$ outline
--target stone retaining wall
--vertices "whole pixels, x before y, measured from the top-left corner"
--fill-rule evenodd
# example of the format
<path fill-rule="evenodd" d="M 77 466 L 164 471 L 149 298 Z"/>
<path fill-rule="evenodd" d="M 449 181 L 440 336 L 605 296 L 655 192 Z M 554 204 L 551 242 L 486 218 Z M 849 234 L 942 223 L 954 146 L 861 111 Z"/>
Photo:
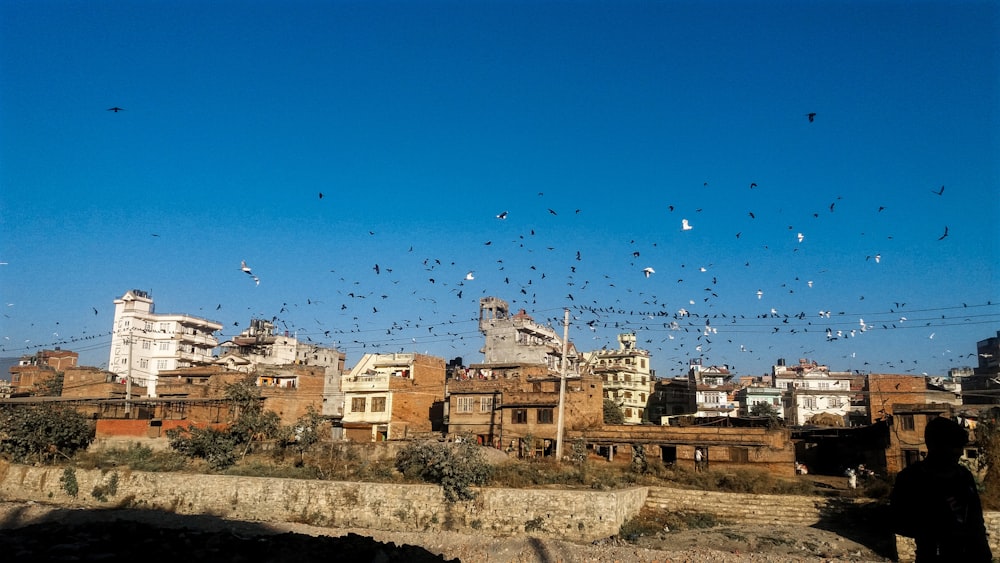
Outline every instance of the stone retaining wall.
<path fill-rule="evenodd" d="M 183 514 L 208 514 L 237 520 L 299 522 L 322 526 L 400 531 L 433 531 L 446 530 L 504 536 L 530 533 L 574 541 L 590 541 L 618 534 L 621 524 L 637 514 L 645 501 L 647 489 L 641 487 L 612 491 L 581 491 L 483 488 L 474 502 L 447 503 L 439 486 L 347 482 L 171 473 L 150 473 L 121 470 L 73 470 L 79 491 L 73 498 L 60 481 L 64 471 L 62 467 L 33 467 L 0 463 L 0 500 L 41 502 L 82 507 L 125 507 L 163 510 Z"/>

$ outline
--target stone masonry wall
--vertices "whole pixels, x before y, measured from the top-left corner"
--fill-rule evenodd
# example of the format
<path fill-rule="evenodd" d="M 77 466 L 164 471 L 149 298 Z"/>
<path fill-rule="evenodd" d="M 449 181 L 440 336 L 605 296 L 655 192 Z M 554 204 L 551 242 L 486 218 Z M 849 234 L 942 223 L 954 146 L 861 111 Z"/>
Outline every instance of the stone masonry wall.
<path fill-rule="evenodd" d="M 181 514 L 207 514 L 248 521 L 287 521 L 342 528 L 364 528 L 394 531 L 427 531 L 448 530 L 504 536 L 529 533 L 576 541 L 589 541 L 617 534 L 623 522 L 636 515 L 646 499 L 645 487 L 614 491 L 568 491 L 483 488 L 474 502 L 448 504 L 438 486 L 340 482 L 213 475 L 192 475 L 177 473 L 150 473 L 121 470 L 74 470 L 79 489 L 76 497 L 69 496 L 61 482 L 63 467 L 33 467 L 0 463 L 0 500 L 41 502 L 84 507 L 126 507 L 164 510 Z M 93 493 L 102 487 L 106 490 L 104 502 Z M 115 478 L 118 484 L 113 494 L 107 490 Z"/>
<path fill-rule="evenodd" d="M 618 534 L 621 525 L 645 507 L 666 511 L 711 513 L 722 519 L 738 522 L 783 523 L 794 526 L 813 526 L 846 511 L 862 508 L 877 501 L 789 495 L 760 495 L 714 492 L 657 487 L 642 487 L 613 491 L 482 488 L 476 501 L 448 504 L 438 486 L 341 482 L 214 475 L 133 472 L 128 470 L 74 470 L 79 489 L 76 498 L 69 495 L 61 482 L 63 467 L 33 467 L 0 462 L 0 501 L 30 501 L 88 508 L 128 507 L 164 510 L 180 514 L 206 514 L 247 521 L 283 521 L 344 528 L 363 528 L 392 531 L 435 531 L 446 530 L 502 536 L 530 534 L 586 542 Z M 993 553 L 1000 553 L 1000 512 L 986 512 L 985 517 Z M 897 538 L 899 561 L 912 561 L 912 540 Z M 100 487 L 104 487 L 104 500 L 97 499 Z M 113 479 L 117 479 L 117 490 L 109 490 Z"/>

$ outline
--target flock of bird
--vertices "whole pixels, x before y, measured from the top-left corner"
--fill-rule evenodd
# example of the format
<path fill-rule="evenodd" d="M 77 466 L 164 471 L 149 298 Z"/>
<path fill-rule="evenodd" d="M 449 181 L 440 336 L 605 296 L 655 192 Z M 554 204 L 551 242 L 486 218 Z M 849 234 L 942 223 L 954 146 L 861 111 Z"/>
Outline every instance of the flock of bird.
<path fill-rule="evenodd" d="M 217 303 L 211 315 L 230 315 L 220 337 L 232 337 L 249 318 L 267 318 L 282 329 L 318 346 L 333 346 L 356 358 L 367 351 L 449 351 L 460 355 L 474 353 L 480 346 L 478 299 L 489 294 L 509 301 L 512 311 L 525 308 L 538 322 L 559 325 L 564 307 L 572 312 L 574 333 L 571 339 L 580 351 L 607 346 L 618 332 L 637 332 L 645 348 L 681 369 L 693 357 L 702 357 L 707 365 L 749 353 L 768 361 L 787 355 L 806 357 L 825 343 L 850 341 L 872 331 L 923 326 L 932 340 L 937 327 L 970 322 L 969 305 L 917 308 L 901 303 L 855 310 L 843 303 L 837 308 L 783 312 L 780 294 L 765 292 L 763 283 L 749 292 L 749 303 L 729 294 L 757 278 L 750 264 L 758 255 L 790 250 L 782 259 L 789 262 L 808 242 L 807 231 L 788 226 L 790 248 L 772 237 L 761 237 L 759 224 L 774 223 L 782 216 L 749 209 L 734 238 L 757 247 L 738 258 L 735 251 L 704 252 L 704 264 L 663 262 L 702 230 L 715 232 L 721 227 L 698 207 L 685 209 L 702 220 L 679 217 L 684 206 L 663 202 L 661 212 L 643 207 L 642 212 L 663 213 L 668 224 L 679 225 L 674 235 L 659 232 L 659 240 L 629 240 L 614 259 L 614 241 L 566 250 L 566 237 L 553 237 L 553 232 L 582 227 L 562 223 L 552 227 L 538 216 L 548 216 L 550 221 L 565 221 L 587 215 L 582 207 L 563 215 L 549 202 L 532 210 L 531 204 L 494 213 L 493 219 L 504 226 L 516 223 L 520 232 L 507 243 L 496 237 L 509 236 L 510 229 L 499 229 L 475 251 L 469 250 L 447 259 L 420 254 L 419 239 L 362 268 L 350 263 L 329 270 L 330 279 L 315 280 L 315 295 L 275 303 L 245 295 L 243 304 Z M 248 255 L 240 261 L 240 270 L 252 281 L 255 292 L 282 282 L 280 274 L 265 271 L 265 285 L 247 261 L 264 262 L 263 256 Z M 810 277 L 793 277 L 776 288 L 788 295 L 822 286 Z M 998 321 L 997 304 L 972 304 L 984 324 Z M 852 360 L 853 351 L 824 348 L 820 353 L 826 363 Z M 880 369 L 919 370 L 914 359 L 885 360 Z M 752 194 L 767 192 L 766 182 L 747 184 Z M 882 251 L 865 256 L 864 262 L 882 265 Z M 826 208 L 831 215 L 842 198 L 837 196 Z M 873 205 L 875 214 L 883 214 L 891 205 Z M 775 342 L 760 350 L 749 342 Z M 798 340 L 772 341 L 781 336 L 795 335 Z M 407 311 L 405 318 L 393 318 L 393 311 Z M 678 272 L 667 281 L 659 278 L 669 271 Z M 125 110 L 115 105 L 107 110 L 116 114 Z M 944 186 L 930 193 L 943 198 Z M 816 122 L 817 113 L 809 112 L 808 123 Z M 755 302 L 768 305 L 753 313 Z M 377 241 L 376 231 L 368 229 L 367 235 Z M 946 225 L 938 242 L 949 236 Z M 71 344 L 84 339 L 60 339 Z M 872 368 L 870 360 L 857 365 Z M 531 218 L 520 224 L 518 216 Z"/>

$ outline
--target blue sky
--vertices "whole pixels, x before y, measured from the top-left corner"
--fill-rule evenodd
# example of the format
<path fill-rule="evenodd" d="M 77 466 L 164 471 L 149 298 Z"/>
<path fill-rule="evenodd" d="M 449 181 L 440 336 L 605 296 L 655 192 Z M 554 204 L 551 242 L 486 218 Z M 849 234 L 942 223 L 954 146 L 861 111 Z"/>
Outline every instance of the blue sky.
<path fill-rule="evenodd" d="M 767 372 L 777 358 L 810 358 L 839 370 L 942 375 L 951 367 L 975 365 L 975 343 L 1000 331 L 1000 228 L 1000 9 L 994 2 L 26 2 L 0 3 L 0 263 L 0 356 L 15 356 L 55 345 L 80 351 L 85 365 L 107 364 L 114 300 L 132 287 L 152 291 L 159 312 L 187 313 L 222 322 L 222 339 L 240 332 L 252 316 L 270 318 L 302 338 L 343 350 L 351 367 L 366 352 L 415 351 L 479 362 L 478 299 L 492 294 L 559 328 L 564 307 L 571 309 L 571 340 L 583 351 L 616 346 L 615 334 L 634 330 L 661 378 L 681 374 L 693 356 L 749 376 Z M 243 259 L 260 279 L 259 287 L 238 268 Z"/>

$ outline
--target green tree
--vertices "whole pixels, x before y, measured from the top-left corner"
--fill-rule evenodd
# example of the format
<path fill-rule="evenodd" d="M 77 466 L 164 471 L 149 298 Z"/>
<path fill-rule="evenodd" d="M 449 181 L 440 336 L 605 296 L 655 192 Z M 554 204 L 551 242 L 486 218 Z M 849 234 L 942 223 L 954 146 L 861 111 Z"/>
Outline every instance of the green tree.
<path fill-rule="evenodd" d="M 52 376 L 43 380 L 35 386 L 35 394 L 43 396 L 61 396 L 64 382 L 64 372 L 55 372 Z"/>
<path fill-rule="evenodd" d="M 281 426 L 279 416 L 275 412 L 265 410 L 259 387 L 256 384 L 256 376 L 251 374 L 237 382 L 227 385 L 225 392 L 227 398 L 230 402 L 232 423 L 229 430 L 235 442 L 242 447 L 241 459 L 245 457 L 254 442 L 269 439 L 287 439 L 289 430 Z"/>
<path fill-rule="evenodd" d="M 603 402 L 603 420 L 605 424 L 616 425 L 624 424 L 624 414 L 621 408 L 611 399 L 605 398 Z"/>
<path fill-rule="evenodd" d="M 406 476 L 420 478 L 425 481 L 440 484 L 448 501 L 469 500 L 476 498 L 471 486 L 484 484 L 490 477 L 491 469 L 483 457 L 480 447 L 473 439 L 465 439 L 456 443 L 444 443 L 428 441 L 410 443 L 397 454 L 396 468 Z"/>
<path fill-rule="evenodd" d="M 18 462 L 35 462 L 50 463 L 59 457 L 68 458 L 78 450 L 86 448 L 94 438 L 95 429 L 91 421 L 74 409 L 59 405 L 44 405 L 10 406 L 0 407 L 0 450 Z"/>
<path fill-rule="evenodd" d="M 759 402 L 752 405 L 749 412 L 752 417 L 767 417 L 767 428 L 776 428 L 783 425 L 783 420 L 780 413 L 776 407 L 769 403 Z"/>

